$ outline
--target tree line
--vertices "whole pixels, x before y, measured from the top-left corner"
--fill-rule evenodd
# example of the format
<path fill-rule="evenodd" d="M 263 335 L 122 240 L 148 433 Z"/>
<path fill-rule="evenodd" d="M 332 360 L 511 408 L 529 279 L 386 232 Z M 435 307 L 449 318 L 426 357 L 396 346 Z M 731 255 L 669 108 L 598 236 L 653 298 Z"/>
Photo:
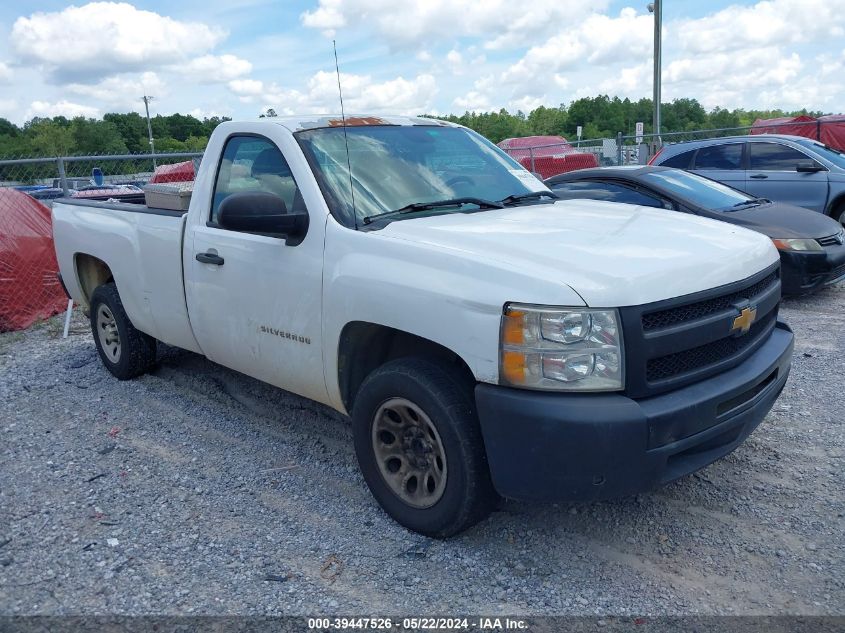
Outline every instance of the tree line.
<path fill-rule="evenodd" d="M 146 118 L 136 112 L 126 113 L 107 113 L 100 119 L 77 117 L 71 119 L 61 116 L 49 118 L 35 117 L 20 127 L 0 117 L 0 158 L 69 156 L 76 155 L 127 154 L 150 153 L 150 148 Z M 196 152 L 204 150 L 211 132 L 222 122 L 229 119 L 225 117 L 214 117 L 201 120 L 190 115 L 174 114 L 166 116 L 159 115 L 151 118 L 152 133 L 156 152 Z"/>
<path fill-rule="evenodd" d="M 506 138 L 537 135 L 553 135 L 575 139 L 577 126 L 582 126 L 582 139 L 612 138 L 619 132 L 633 135 L 637 121 L 645 123 L 645 134 L 652 130 L 652 101 L 646 98 L 636 101 L 601 95 L 581 99 L 555 107 L 539 107 L 528 113 L 510 113 L 503 109 L 497 112 L 466 112 L 461 115 L 437 116 L 470 127 L 496 143 Z M 0 158 L 63 156 L 76 155 L 146 153 L 150 151 L 146 119 L 137 113 L 106 113 L 101 120 L 79 117 L 71 119 L 61 116 L 49 118 L 33 118 L 20 127 L 0 117 Z M 731 110 L 716 108 L 708 112 L 697 100 L 685 98 L 662 104 L 662 132 L 751 126 L 755 119 L 806 114 L 817 116 L 822 112 L 768 110 Z M 214 117 L 201 120 L 190 115 L 174 114 L 166 116 L 159 115 L 150 119 L 156 152 L 203 151 L 213 129 L 228 118 Z"/>

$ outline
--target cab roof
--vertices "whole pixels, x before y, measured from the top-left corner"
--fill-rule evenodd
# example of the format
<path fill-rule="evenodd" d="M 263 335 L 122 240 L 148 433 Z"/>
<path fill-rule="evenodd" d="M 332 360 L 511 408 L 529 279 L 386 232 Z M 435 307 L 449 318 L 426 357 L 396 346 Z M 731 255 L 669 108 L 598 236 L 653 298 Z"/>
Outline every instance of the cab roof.
<path fill-rule="evenodd" d="M 267 117 L 259 119 L 260 121 L 276 123 L 284 126 L 293 132 L 319 128 L 344 127 L 344 122 L 347 127 L 357 127 L 387 125 L 410 126 L 429 126 L 462 127 L 458 125 L 437 119 L 413 116 L 380 115 L 368 114 L 351 114 L 344 117 L 339 114 L 321 114 L 317 115 L 306 115 Z"/>

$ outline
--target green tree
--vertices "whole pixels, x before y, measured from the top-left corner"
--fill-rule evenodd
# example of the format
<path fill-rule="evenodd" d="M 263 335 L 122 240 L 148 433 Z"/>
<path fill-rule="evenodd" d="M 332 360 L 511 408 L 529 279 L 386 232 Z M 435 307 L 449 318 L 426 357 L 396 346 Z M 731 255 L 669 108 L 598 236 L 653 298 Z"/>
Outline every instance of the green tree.
<path fill-rule="evenodd" d="M 128 153 L 128 148 L 118 128 L 112 121 L 99 121 L 92 118 L 77 117 L 73 119 L 71 128 L 75 144 L 75 151 L 81 154 L 115 154 Z"/>
<path fill-rule="evenodd" d="M 106 113 L 102 119 L 115 125 L 119 132 L 130 153 L 144 153 L 149 152 L 148 130 L 145 118 L 136 112 L 128 113 Z"/>
<path fill-rule="evenodd" d="M 65 156 L 73 153 L 76 145 L 76 140 L 72 129 L 65 127 L 51 120 L 41 120 L 27 128 L 27 135 L 31 152 L 35 156 Z"/>

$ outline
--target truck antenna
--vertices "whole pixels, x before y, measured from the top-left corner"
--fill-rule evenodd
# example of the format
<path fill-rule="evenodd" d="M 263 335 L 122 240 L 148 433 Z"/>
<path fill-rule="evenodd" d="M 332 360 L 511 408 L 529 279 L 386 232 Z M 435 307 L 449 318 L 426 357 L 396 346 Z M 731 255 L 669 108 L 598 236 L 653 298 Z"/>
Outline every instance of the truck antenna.
<path fill-rule="evenodd" d="M 355 207 L 353 178 L 348 141 L 347 130 L 344 108 L 338 60 L 335 40 L 333 40 L 333 46 L 336 70 L 343 126 L 344 139 L 345 145 L 348 171 L 349 175 L 350 191 L 353 215 L 354 229 L 358 230 L 357 215 Z"/>

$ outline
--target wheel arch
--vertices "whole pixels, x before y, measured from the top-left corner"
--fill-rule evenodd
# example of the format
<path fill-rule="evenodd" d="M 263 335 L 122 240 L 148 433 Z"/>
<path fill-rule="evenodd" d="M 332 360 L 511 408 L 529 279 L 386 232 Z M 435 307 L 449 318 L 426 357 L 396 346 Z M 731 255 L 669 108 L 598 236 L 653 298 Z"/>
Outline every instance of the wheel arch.
<path fill-rule="evenodd" d="M 454 365 L 469 385 L 474 385 L 476 381 L 472 371 L 466 361 L 458 354 L 446 347 L 429 339 L 402 330 L 379 324 L 361 321 L 354 321 L 346 324 L 341 331 L 338 348 L 337 367 L 337 376 L 338 386 L 344 407 L 351 413 L 359 389 L 365 378 L 373 371 L 387 362 L 400 358 L 411 357 L 423 358 Z"/>
<path fill-rule="evenodd" d="M 81 290 L 86 307 L 90 307 L 90 301 L 95 289 L 99 286 L 114 280 L 114 277 L 111 269 L 106 262 L 94 256 L 84 253 L 76 253 L 74 257 L 74 264 L 75 272 L 78 284 Z"/>
<path fill-rule="evenodd" d="M 832 200 L 828 206 L 826 214 L 831 217 L 838 220 L 835 216 L 837 211 L 845 211 L 845 191 L 842 191 Z"/>

